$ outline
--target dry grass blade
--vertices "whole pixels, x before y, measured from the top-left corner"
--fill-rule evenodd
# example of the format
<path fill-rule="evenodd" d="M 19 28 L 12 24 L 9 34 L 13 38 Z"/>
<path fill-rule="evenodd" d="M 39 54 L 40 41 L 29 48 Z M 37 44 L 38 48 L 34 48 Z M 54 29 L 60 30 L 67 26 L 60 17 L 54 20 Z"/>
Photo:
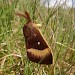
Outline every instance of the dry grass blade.
<path fill-rule="evenodd" d="M 67 48 L 73 51 L 75 51 L 75 49 L 68 47 L 65 45 L 59 42 L 54 42 L 57 44 Z"/>

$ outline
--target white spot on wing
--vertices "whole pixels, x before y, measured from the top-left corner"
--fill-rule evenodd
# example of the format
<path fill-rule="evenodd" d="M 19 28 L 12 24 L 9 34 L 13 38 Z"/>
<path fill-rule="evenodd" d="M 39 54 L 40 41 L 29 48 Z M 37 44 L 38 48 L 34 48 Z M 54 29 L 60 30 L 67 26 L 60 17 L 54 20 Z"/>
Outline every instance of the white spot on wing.
<path fill-rule="evenodd" d="M 39 45 L 40 45 L 40 42 L 36 43 Z"/>

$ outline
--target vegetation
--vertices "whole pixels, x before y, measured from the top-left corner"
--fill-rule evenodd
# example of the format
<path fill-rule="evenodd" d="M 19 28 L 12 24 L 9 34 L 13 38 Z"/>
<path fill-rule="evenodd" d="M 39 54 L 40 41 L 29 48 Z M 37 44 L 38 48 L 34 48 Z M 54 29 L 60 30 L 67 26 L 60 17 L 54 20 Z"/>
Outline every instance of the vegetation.
<path fill-rule="evenodd" d="M 26 22 L 27 21 L 23 18 L 17 16 L 13 13 L 20 11 L 20 12 L 24 12 L 26 10 L 30 13 L 32 20 L 36 23 L 42 24 L 42 27 L 40 29 L 45 38 L 52 49 L 53 53 L 54 61 L 55 75 L 75 75 L 75 10 L 74 8 L 70 8 L 64 9 L 62 7 L 63 5 L 56 7 L 55 6 L 52 8 L 47 8 L 43 6 L 40 6 L 40 1 L 38 0 L 0 0 L 0 75 L 50 75 L 50 69 L 51 71 L 50 65 L 40 65 L 32 62 L 28 60 L 26 53 L 25 43 L 23 34 L 22 29 L 24 25 Z"/>

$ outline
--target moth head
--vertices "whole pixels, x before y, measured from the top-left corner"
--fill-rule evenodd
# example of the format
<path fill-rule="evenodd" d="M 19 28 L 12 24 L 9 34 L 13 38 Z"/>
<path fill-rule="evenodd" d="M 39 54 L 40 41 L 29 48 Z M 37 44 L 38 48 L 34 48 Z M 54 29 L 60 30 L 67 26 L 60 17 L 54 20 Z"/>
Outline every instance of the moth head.
<path fill-rule="evenodd" d="M 43 26 L 40 24 L 36 24 L 31 20 L 30 15 L 26 10 L 24 13 L 19 12 L 15 13 L 17 15 L 21 17 L 24 17 L 27 21 L 28 22 L 24 25 L 23 29 L 23 33 L 25 37 L 26 38 L 30 37 L 32 32 L 32 34 L 34 34 L 33 30 L 38 27 L 39 27 Z"/>
<path fill-rule="evenodd" d="M 24 14 L 20 12 L 14 13 L 17 15 L 21 17 L 24 17 L 27 21 L 27 25 L 29 22 L 30 26 L 31 24 L 37 27 L 41 27 L 43 25 L 39 24 L 34 24 L 30 17 L 30 14 L 26 11 L 25 10 Z"/>
<path fill-rule="evenodd" d="M 15 13 L 17 15 L 21 17 L 24 17 L 27 21 L 23 28 L 23 33 L 25 37 L 29 37 L 31 30 L 30 25 L 31 27 L 33 23 L 30 17 L 30 14 L 26 11 L 23 13 L 19 12 Z"/>

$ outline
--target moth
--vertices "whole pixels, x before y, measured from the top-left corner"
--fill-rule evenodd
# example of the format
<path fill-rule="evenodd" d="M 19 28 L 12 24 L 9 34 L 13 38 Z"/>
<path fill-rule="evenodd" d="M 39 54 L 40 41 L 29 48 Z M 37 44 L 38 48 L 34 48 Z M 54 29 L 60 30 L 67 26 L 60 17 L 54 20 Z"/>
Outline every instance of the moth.
<path fill-rule="evenodd" d="M 40 64 L 44 64 L 48 65 L 49 64 L 53 64 L 53 57 L 51 49 L 47 43 L 45 39 L 40 31 L 37 27 L 37 24 L 32 21 L 28 12 L 26 10 L 24 14 L 20 13 L 16 13 L 16 15 L 18 15 L 24 17 L 27 21 L 23 28 L 23 33 L 25 40 L 26 46 L 27 56 L 29 59 L 30 60 L 33 62 L 40 63 Z"/>

